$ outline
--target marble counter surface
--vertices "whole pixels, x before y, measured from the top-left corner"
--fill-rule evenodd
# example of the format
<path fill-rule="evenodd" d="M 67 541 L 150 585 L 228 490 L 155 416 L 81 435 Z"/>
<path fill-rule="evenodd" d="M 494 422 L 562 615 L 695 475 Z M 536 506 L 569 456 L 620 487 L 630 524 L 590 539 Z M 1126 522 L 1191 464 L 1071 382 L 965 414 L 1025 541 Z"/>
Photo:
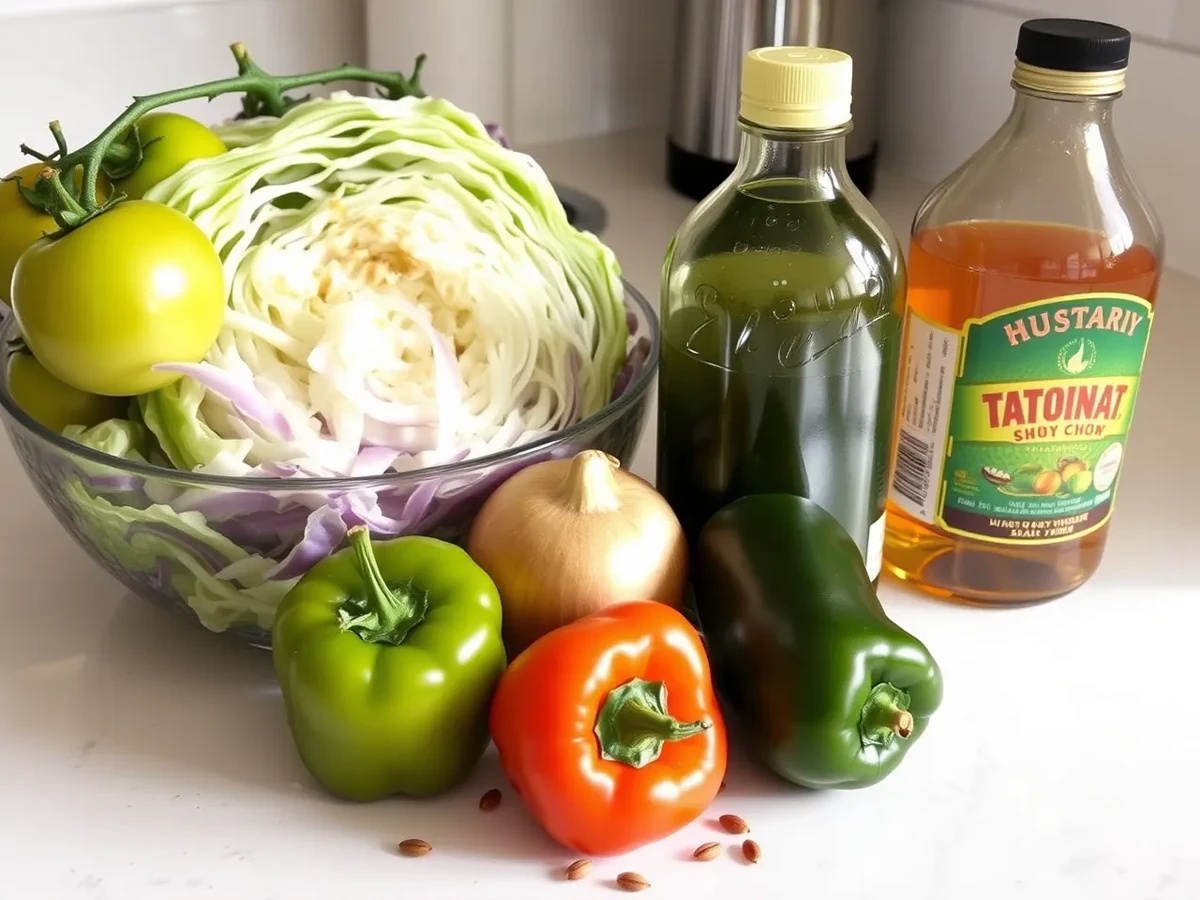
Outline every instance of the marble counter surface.
<path fill-rule="evenodd" d="M 1200 380 L 1200 283 L 1167 273 L 1107 559 L 1094 581 L 1060 601 L 1016 611 L 983 611 L 934 603 L 885 578 L 880 595 L 891 616 L 926 641 L 947 675 L 946 699 L 927 735 L 893 776 L 867 791 L 818 794 L 790 789 L 735 753 L 727 785 L 710 814 L 669 839 L 616 860 L 597 861 L 587 881 L 562 883 L 562 867 L 574 858 L 544 837 L 511 793 L 490 815 L 476 809 L 481 793 L 505 781 L 490 752 L 466 788 L 435 803 L 390 801 L 364 806 L 336 802 L 316 789 L 296 759 L 266 653 L 232 645 L 131 598 L 75 547 L 33 493 L 6 442 L 0 446 L 0 560 L 6 581 L 0 600 L 0 898 L 229 898 L 233 900 L 613 897 L 618 872 L 636 870 L 652 882 L 647 898 L 888 898 L 892 900 L 1189 900 L 1200 896 L 1200 858 L 1194 820 L 1200 801 L 1200 718 L 1191 709 L 1200 623 L 1200 591 L 1192 564 L 1200 558 L 1200 485 L 1189 458 L 1200 437 L 1195 390 Z M 534 149 L 555 180 L 598 196 L 609 211 L 606 234 L 632 282 L 655 298 L 662 251 L 691 204 L 664 187 L 659 135 L 631 134 Z M 884 174 L 875 201 L 902 234 L 925 187 Z M 724 812 L 745 817 L 765 855 L 759 865 L 747 866 L 711 820 Z M 427 839 L 435 850 L 421 859 L 400 858 L 394 845 L 409 836 Z M 705 864 L 689 861 L 692 848 L 711 839 L 730 845 L 720 858 Z M 653 474 L 652 427 L 639 446 L 633 469 Z"/>

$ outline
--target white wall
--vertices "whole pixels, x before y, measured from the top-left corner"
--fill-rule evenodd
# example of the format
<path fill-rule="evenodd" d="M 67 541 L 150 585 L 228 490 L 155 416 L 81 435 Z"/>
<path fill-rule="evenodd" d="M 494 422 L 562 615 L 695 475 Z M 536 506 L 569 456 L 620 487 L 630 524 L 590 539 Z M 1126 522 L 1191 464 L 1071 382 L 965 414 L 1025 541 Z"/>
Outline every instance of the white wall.
<path fill-rule="evenodd" d="M 160 3 L 143 0 L 50 0 L 51 13 L 39 15 L 36 0 L 0 0 L 0 83 L 7 85 L 0 125 L 0 167 L 4 174 L 29 160 L 17 148 L 22 141 L 44 151 L 54 149 L 47 122 L 59 118 L 71 147 L 88 141 L 119 114 L 135 94 L 151 93 L 187 84 L 235 75 L 237 70 L 227 46 L 240 39 L 264 67 L 280 73 L 328 67 L 364 58 L 365 30 L 361 3 L 351 0 L 238 0 L 231 2 Z M 239 110 L 239 99 L 229 95 L 213 102 L 193 101 L 178 108 L 208 122 L 227 117 Z"/>
<path fill-rule="evenodd" d="M 522 145 L 644 127 L 665 128 L 673 46 L 674 0 L 130 0 L 0 0 L 0 77 L 9 85 L 29 86 L 9 92 L 0 122 L 0 169 L 7 171 L 22 161 L 16 146 L 23 140 L 48 148 L 47 120 L 61 118 L 69 140 L 84 141 L 115 116 L 130 95 L 232 73 L 227 44 L 242 39 L 268 68 L 290 72 L 352 60 L 407 70 L 417 52 L 428 52 L 426 87 L 495 122 Z M 1012 101 L 1008 82 L 1018 27 L 1023 19 L 1039 15 L 1087 16 L 1121 23 L 1135 33 L 1126 95 L 1118 102 L 1117 127 L 1128 162 L 1164 221 L 1170 265 L 1200 275 L 1200 179 L 1196 172 L 1200 127 L 1200 0 L 888 0 L 886 82 L 881 132 L 885 167 L 934 183 L 968 156 L 1001 123 Z M 236 98 L 224 98 L 211 105 L 191 103 L 192 113 L 210 120 L 236 111 Z"/>
<path fill-rule="evenodd" d="M 1124 96 L 1116 102 L 1115 122 L 1125 160 L 1161 218 L 1166 232 L 1168 265 L 1200 276 L 1200 178 L 1197 174 L 1200 134 L 1200 0 L 889 0 L 887 20 L 888 74 L 882 128 L 883 164 L 892 169 L 933 183 L 964 161 L 1003 121 L 1013 101 L 1009 83 L 1018 29 L 1024 19 L 1045 15 L 1096 18 L 1122 25 L 1135 34 Z"/>
<path fill-rule="evenodd" d="M 418 51 L 429 53 L 426 87 L 489 120 L 499 122 L 511 139 L 523 145 L 664 124 L 668 105 L 674 12 L 674 0 L 438 0 L 367 0 L 368 60 L 373 67 L 404 67 Z"/>
<path fill-rule="evenodd" d="M 502 125 L 512 139 L 524 145 L 665 124 L 673 37 L 674 0 L 0 0 L 0 76 L 7 85 L 26 85 L 37 77 L 37 90 L 10 91 L 0 125 L 0 175 L 22 162 L 16 147 L 23 140 L 48 149 L 47 121 L 60 117 L 70 140 L 82 143 L 117 115 L 130 96 L 235 73 L 227 45 L 241 39 L 265 67 L 281 73 L 352 62 L 408 70 L 417 53 L 427 52 L 426 88 Z M 237 99 L 227 97 L 209 106 L 200 101 L 182 109 L 209 121 L 237 112 Z"/>

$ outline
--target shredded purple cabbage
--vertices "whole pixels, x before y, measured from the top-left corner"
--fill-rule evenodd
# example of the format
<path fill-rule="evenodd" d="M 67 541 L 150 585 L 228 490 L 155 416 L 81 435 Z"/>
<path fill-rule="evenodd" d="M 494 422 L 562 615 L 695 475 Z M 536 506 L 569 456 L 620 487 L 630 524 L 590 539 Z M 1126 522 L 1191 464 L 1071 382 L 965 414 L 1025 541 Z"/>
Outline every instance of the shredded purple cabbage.
<path fill-rule="evenodd" d="M 177 545 L 204 563 L 215 571 L 222 569 L 228 564 L 228 560 L 221 554 L 205 543 L 193 538 L 186 533 L 166 523 L 136 522 L 130 524 L 125 534 L 126 540 L 131 540 L 139 534 L 150 534 L 164 541 Z"/>
<path fill-rule="evenodd" d="M 139 476 L 112 473 L 112 474 L 92 476 L 86 478 L 84 482 L 98 493 L 115 493 L 138 492 L 142 490 L 145 480 Z"/>
<path fill-rule="evenodd" d="M 159 557 L 156 561 L 154 569 L 146 575 L 149 585 L 156 591 L 163 594 L 170 594 L 172 590 L 172 577 L 174 570 L 171 561 L 164 557 Z"/>
<path fill-rule="evenodd" d="M 361 449 L 352 465 L 350 473 L 351 477 L 381 475 L 387 471 L 401 453 L 398 449 L 382 446 L 368 446 Z"/>
<path fill-rule="evenodd" d="M 306 521 L 302 538 L 281 562 L 270 571 L 267 578 L 277 580 L 286 580 L 303 574 L 316 563 L 336 550 L 346 535 L 348 527 L 341 513 L 332 506 L 325 506 L 311 514 Z"/>
<path fill-rule="evenodd" d="M 403 522 L 410 529 L 424 520 L 439 486 L 439 482 L 432 480 L 422 482 L 406 495 L 403 489 L 380 492 L 377 502 L 382 514 L 387 515 L 394 520 Z"/>
<path fill-rule="evenodd" d="M 282 440 L 293 440 L 295 435 L 290 423 L 251 382 L 247 382 L 228 372 L 208 363 L 202 362 L 193 364 L 181 363 L 165 363 L 152 367 L 158 371 L 178 372 L 193 379 L 215 394 L 229 401 L 243 416 L 256 422 Z"/>
<path fill-rule="evenodd" d="M 496 123 L 485 123 L 485 127 L 489 136 L 494 140 L 506 148 L 511 148 L 511 144 L 500 125 Z"/>
<path fill-rule="evenodd" d="M 390 517 L 383 513 L 378 503 L 376 492 L 369 490 L 358 490 L 331 497 L 329 505 L 339 513 L 348 528 L 358 525 L 366 526 L 373 534 L 397 535 L 405 532 L 407 523 L 402 519 Z"/>
<path fill-rule="evenodd" d="M 323 475 L 291 462 L 265 462 L 248 474 L 278 480 L 278 487 L 253 489 L 178 487 L 168 478 L 147 480 L 67 456 L 45 456 L 38 462 L 45 467 L 62 462 L 62 472 L 44 472 L 56 494 L 68 480 L 79 481 L 93 497 L 104 497 L 119 507 L 142 509 L 164 505 L 179 513 L 197 512 L 208 528 L 255 556 L 227 558 L 221 542 L 211 544 L 181 528 L 173 527 L 170 521 L 132 521 L 122 537 L 136 541 L 138 534 L 151 535 L 190 555 L 219 579 L 238 585 L 240 572 L 256 580 L 262 577 L 263 558 L 272 562 L 265 576 L 269 582 L 289 582 L 344 545 L 348 529 L 362 524 L 377 540 L 418 533 L 460 542 L 475 515 L 493 491 L 520 469 L 545 460 L 568 458 L 586 447 L 598 446 L 625 459 L 632 450 L 641 426 L 641 414 L 590 434 L 582 443 L 560 444 L 524 454 L 521 458 L 463 474 L 408 480 L 372 489 L 356 488 L 338 491 L 305 489 L 308 478 Z M 171 598 L 177 594 L 173 577 L 181 574 L 179 557 L 168 550 L 143 572 L 131 572 L 115 558 L 105 563 L 126 582 Z M 648 362 L 650 339 L 639 335 L 633 343 L 614 382 L 613 401 L 624 395 Z M 402 452 L 393 447 L 366 444 L 357 455 L 354 475 L 385 475 Z M 267 398 L 238 392 L 225 385 L 238 411 L 263 427 L 280 428 L 284 425 L 258 404 Z M 575 386 L 565 423 L 574 425 L 582 408 L 578 387 L 579 358 L 573 352 L 566 361 Z M 466 449 L 445 456 L 447 463 L 465 459 Z M 636 334 L 637 319 L 629 318 L 630 337 Z"/>
<path fill-rule="evenodd" d="M 648 338 L 643 337 L 638 339 L 627 356 L 626 360 L 615 380 L 612 401 L 616 400 L 621 397 L 636 378 L 648 360 L 651 344 Z"/>
<path fill-rule="evenodd" d="M 278 510 L 263 510 L 237 515 L 222 519 L 210 518 L 207 523 L 214 530 L 238 545 L 272 559 L 283 560 L 294 544 L 294 536 L 302 534 L 306 524 L 313 511 L 306 506 L 294 505 Z"/>

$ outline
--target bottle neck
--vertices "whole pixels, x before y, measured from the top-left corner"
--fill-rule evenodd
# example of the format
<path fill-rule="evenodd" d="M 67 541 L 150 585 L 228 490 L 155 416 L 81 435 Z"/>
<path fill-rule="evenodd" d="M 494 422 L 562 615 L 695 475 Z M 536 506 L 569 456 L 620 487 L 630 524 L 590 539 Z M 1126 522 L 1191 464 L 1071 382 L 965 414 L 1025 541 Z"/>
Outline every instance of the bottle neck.
<path fill-rule="evenodd" d="M 816 195 L 830 197 L 845 191 L 851 183 L 846 166 L 845 139 L 850 129 L 848 125 L 838 129 L 818 132 L 792 131 L 771 131 L 741 122 L 741 148 L 734 176 L 739 184 L 783 179 L 803 181 Z"/>

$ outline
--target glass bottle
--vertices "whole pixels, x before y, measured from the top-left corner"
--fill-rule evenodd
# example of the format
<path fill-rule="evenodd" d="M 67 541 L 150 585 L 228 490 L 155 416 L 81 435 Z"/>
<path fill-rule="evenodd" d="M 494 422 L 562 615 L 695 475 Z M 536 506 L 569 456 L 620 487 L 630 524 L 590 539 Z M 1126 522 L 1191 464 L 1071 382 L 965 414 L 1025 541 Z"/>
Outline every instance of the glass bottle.
<path fill-rule="evenodd" d="M 722 506 L 748 493 L 785 492 L 808 496 L 834 515 L 857 543 L 875 580 L 881 568 L 890 435 L 904 292 L 904 257 L 895 236 L 847 175 L 844 140 L 850 128 L 851 58 L 842 52 L 807 46 L 753 49 L 744 59 L 740 105 L 741 151 L 734 173 L 688 215 L 669 246 L 662 275 L 663 338 L 659 380 L 657 486 L 677 513 L 691 543 L 709 517 Z"/>
<path fill-rule="evenodd" d="M 1012 80 L 1015 98 L 1008 120 L 968 161 L 933 190 L 914 217 L 909 258 L 910 279 L 885 556 L 888 569 L 934 594 L 979 603 L 1029 602 L 1062 595 L 1086 581 L 1099 565 L 1116 491 L 1159 281 L 1164 241 L 1154 215 L 1128 172 L 1113 131 L 1113 104 L 1122 92 L 1131 39 L 1125 28 L 1089 21 L 1040 18 L 1021 25 Z"/>

